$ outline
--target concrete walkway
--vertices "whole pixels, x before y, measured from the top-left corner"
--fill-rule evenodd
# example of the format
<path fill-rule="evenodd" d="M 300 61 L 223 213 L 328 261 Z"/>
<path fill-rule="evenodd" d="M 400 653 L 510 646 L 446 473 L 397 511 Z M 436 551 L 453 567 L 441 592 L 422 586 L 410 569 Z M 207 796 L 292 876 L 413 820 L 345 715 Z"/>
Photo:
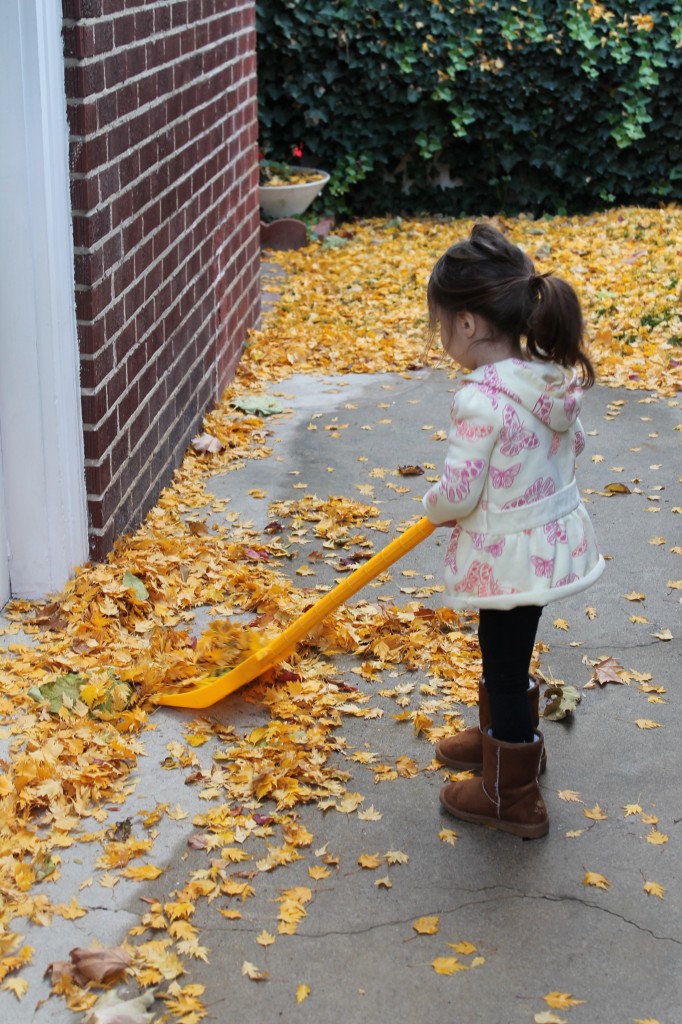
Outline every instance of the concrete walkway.
<path fill-rule="evenodd" d="M 341 733 L 351 750 L 375 751 L 388 764 L 407 754 L 420 768 L 415 776 L 377 784 L 370 766 L 344 761 L 351 789 L 382 815 L 379 821 L 306 806 L 299 819 L 315 838 L 299 862 L 252 879 L 256 896 L 238 905 L 242 918 L 228 921 L 216 911 L 227 901 L 199 902 L 192 921 L 209 962 L 190 958 L 180 984 L 202 983 L 208 1022 L 276 1023 L 410 1024 L 423 1020 L 486 1024 L 569 1021 L 573 1024 L 625 1024 L 637 1020 L 674 1024 L 682 1020 L 682 793 L 679 782 L 682 715 L 680 590 L 667 585 L 682 578 L 682 523 L 680 401 L 598 387 L 588 393 L 582 422 L 589 434 L 579 476 L 608 566 L 595 588 L 545 611 L 540 629 L 543 671 L 578 687 L 583 699 L 569 724 L 549 722 L 544 727 L 550 763 L 541 783 L 551 819 L 550 836 L 533 843 L 449 819 L 439 812 L 438 792 L 448 772 L 431 769 L 432 745 L 394 718 L 397 703 L 377 692 L 389 683 L 360 683 L 383 718 L 345 718 Z M 372 469 L 427 462 L 440 466 L 445 445 L 432 436 L 447 425 L 451 379 L 438 368 L 409 376 L 296 377 L 272 388 L 289 410 L 267 421 L 276 455 L 210 481 L 213 494 L 232 497 L 229 509 L 264 529 L 268 503 L 247 494 L 256 487 L 273 500 L 310 494 L 361 497 L 356 485 L 374 485 L 372 498 L 394 527 L 419 513 L 424 477 L 399 478 L 409 490 L 400 494 L 372 475 Z M 25 941 L 37 948 L 33 966 L 21 974 L 31 985 L 22 1003 L 0 991 L 0 1020 L 65 1024 L 77 1019 L 55 998 L 36 1008 L 49 989 L 41 971 L 76 945 L 121 943 L 155 897 L 163 900 L 216 855 L 188 847 L 194 815 L 220 803 L 202 800 L 181 771 L 162 771 L 168 743 L 184 739 L 184 726 L 197 714 L 165 708 L 155 714 L 156 731 L 146 733 L 135 793 L 108 819 L 131 818 L 162 800 L 180 808 L 177 817 L 160 821 L 153 862 L 168 869 L 157 882 L 78 888 L 95 874 L 98 849 L 80 844 L 63 851 L 61 878 L 48 891 L 53 902 L 76 895 L 89 914 L 48 928 L 27 925 Z M 404 605 L 405 569 L 439 583 L 447 531 L 440 531 L 396 566 L 381 591 Z M 243 691 L 212 707 L 211 714 L 242 733 L 268 721 L 268 712 Z M 299 884 L 313 892 L 296 935 L 277 935 L 278 896 Z M 629 684 L 582 690 L 592 673 L 582 658 L 613 657 L 635 675 Z M 359 855 L 400 851 L 410 859 L 374 871 L 358 867 Z M 330 877 L 313 882 L 307 871 L 323 847 L 334 857 Z M 312 537 L 288 565 L 292 587 L 312 582 L 294 574 L 316 544 Z M 447 976 L 433 969 L 436 958 L 455 956 L 465 968 Z M 411 924 L 424 915 L 439 917 L 436 934 L 418 935 Z M 429 677 L 400 668 L 389 685 L 427 683 Z M 194 751 L 203 770 L 210 771 L 216 743 L 210 742 Z M 347 682 L 358 686 L 355 658 L 338 659 Z M 268 980 L 254 981 L 241 974 L 244 960 L 267 972 Z M 632 493 L 607 497 L 606 484 L 625 482 Z M 333 572 L 321 561 L 314 582 L 333 583 Z M 278 938 L 266 948 L 255 941 L 264 929 Z M 663 899 L 644 891 L 646 881 L 663 886 Z M 444 827 L 458 834 L 454 846 L 438 837 Z M 584 884 L 587 872 L 603 876 L 602 887 Z M 208 608 L 197 616 L 196 633 L 209 621 Z M 636 720 L 654 720 L 659 728 L 641 729 Z M 299 985 L 310 986 L 307 998 L 297 1003 Z M 375 884 L 380 876 L 390 877 L 391 888 Z M 423 602 L 437 608 L 437 593 Z M 552 625 L 559 616 L 569 629 Z"/>

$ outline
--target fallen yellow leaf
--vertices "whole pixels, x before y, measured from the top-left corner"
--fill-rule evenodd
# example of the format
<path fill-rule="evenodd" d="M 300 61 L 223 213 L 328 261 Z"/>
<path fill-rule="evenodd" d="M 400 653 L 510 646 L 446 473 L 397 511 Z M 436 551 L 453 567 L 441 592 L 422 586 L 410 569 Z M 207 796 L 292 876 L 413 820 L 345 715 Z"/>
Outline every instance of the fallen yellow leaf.
<path fill-rule="evenodd" d="M 268 976 L 268 972 L 259 970 L 254 964 L 248 961 L 244 961 L 242 965 L 242 974 L 252 980 L 257 981 L 267 980 Z"/>
<path fill-rule="evenodd" d="M 301 1003 L 309 996 L 311 991 L 310 987 L 306 984 L 299 984 L 296 989 L 296 999 L 297 1003 Z"/>
<path fill-rule="evenodd" d="M 439 927 L 439 916 L 425 916 L 419 918 L 413 922 L 412 927 L 417 934 L 428 935 L 432 935 L 437 934 Z"/>
<path fill-rule="evenodd" d="M 606 890 L 609 888 L 610 883 L 608 879 L 600 873 L 589 871 L 585 873 L 582 884 L 586 886 L 591 886 Z"/>
<path fill-rule="evenodd" d="M 638 719 L 634 721 L 638 728 L 645 730 L 658 728 L 662 727 L 662 724 L 648 719 Z"/>
<path fill-rule="evenodd" d="M 660 899 L 664 899 L 665 888 L 657 882 L 649 881 L 645 881 L 643 888 L 647 894 L 656 896 Z"/>
<path fill-rule="evenodd" d="M 569 1009 L 577 1005 L 585 1003 L 585 1000 L 577 999 L 568 993 L 553 992 L 543 997 L 548 1006 L 554 1009 Z"/>
<path fill-rule="evenodd" d="M 378 853 L 371 855 L 362 853 L 358 859 L 359 866 L 365 869 L 372 870 L 377 868 L 383 864 L 384 862 L 383 858 Z"/>
<path fill-rule="evenodd" d="M 448 976 L 460 971 L 469 970 L 468 966 L 462 963 L 455 957 L 439 957 L 432 961 L 432 966 L 435 972 L 439 974 Z"/>
<path fill-rule="evenodd" d="M 585 808 L 583 812 L 585 817 L 594 820 L 607 820 L 608 815 L 603 812 L 600 807 L 598 802 L 592 809 Z"/>

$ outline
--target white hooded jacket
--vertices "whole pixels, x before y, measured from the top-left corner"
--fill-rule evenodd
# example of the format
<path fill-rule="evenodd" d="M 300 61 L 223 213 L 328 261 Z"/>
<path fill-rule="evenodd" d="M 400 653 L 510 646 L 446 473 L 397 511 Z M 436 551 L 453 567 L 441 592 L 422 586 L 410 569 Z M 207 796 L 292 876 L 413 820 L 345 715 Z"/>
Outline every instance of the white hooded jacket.
<path fill-rule="evenodd" d="M 590 521 L 575 481 L 575 460 L 586 444 L 579 418 L 582 394 L 574 373 L 571 380 L 556 364 L 512 358 L 478 368 L 462 381 L 452 400 L 448 449 L 441 478 L 423 498 L 427 517 L 436 525 L 455 522 L 445 561 L 446 603 L 453 608 L 509 608 L 521 605 L 543 605 L 591 586 L 605 570 Z"/>

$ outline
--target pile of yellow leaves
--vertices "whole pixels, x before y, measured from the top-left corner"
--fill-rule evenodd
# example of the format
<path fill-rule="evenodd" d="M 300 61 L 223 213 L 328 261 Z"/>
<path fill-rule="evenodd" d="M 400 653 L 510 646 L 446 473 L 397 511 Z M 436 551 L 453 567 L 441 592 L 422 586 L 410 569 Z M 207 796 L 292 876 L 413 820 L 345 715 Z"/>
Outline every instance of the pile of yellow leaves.
<path fill-rule="evenodd" d="M 282 255 L 280 260 L 292 275 L 285 285 L 281 301 L 262 335 L 269 343 L 256 346 L 246 371 L 280 380 L 293 370 L 331 372 L 376 372 L 408 369 L 423 350 L 426 324 L 425 289 L 433 264 L 449 245 L 468 236 L 473 220 L 402 220 L 360 222 L 340 232 L 341 245 L 310 247 Z M 493 223 L 530 254 L 539 273 L 551 271 L 569 280 L 579 293 L 586 317 L 586 337 L 601 383 L 630 388 L 649 388 L 668 395 L 682 387 L 682 209 L 627 208 L 590 216 L 541 220 L 493 218 Z"/>
<path fill-rule="evenodd" d="M 4 645 L 0 650 L 0 737 L 8 741 L 8 757 L 0 762 L 0 979 L 23 996 L 15 976 L 32 957 L 13 924 L 20 917 L 48 926 L 55 916 L 70 920 L 87 912 L 76 903 L 54 904 L 39 883 L 58 877 L 61 852 L 79 843 L 101 843 L 100 868 L 113 878 L 151 879 L 157 869 L 129 864 L 153 848 L 154 815 L 143 821 L 149 840 L 112 835 L 104 802 L 125 805 L 156 692 L 188 686 L 197 674 L 229 666 L 294 620 L 318 596 L 315 590 L 293 587 L 282 568 L 290 550 L 276 531 L 263 538 L 210 493 L 210 477 L 272 455 L 263 419 L 234 410 L 230 399 L 296 372 L 410 371 L 424 358 L 425 284 L 436 256 L 470 229 L 470 222 L 374 222 L 345 229 L 339 245 L 316 245 L 281 256 L 288 272 L 280 302 L 248 347 L 233 386 L 205 420 L 204 429 L 223 446 L 209 454 L 191 449 L 140 529 L 120 539 L 105 564 L 85 564 L 47 606 L 15 601 L 5 611 Z M 356 652 L 358 685 L 380 681 L 386 668 L 419 668 L 431 678 L 419 688 L 403 683 L 377 691 L 395 702 L 396 715 L 433 743 L 456 721 L 460 706 L 475 702 L 479 666 L 476 640 L 468 620 L 445 610 L 430 610 L 414 599 L 404 606 L 363 600 L 330 616 L 290 659 L 248 688 L 248 698 L 269 708 L 270 722 L 243 735 L 208 718 L 190 726 L 186 746 L 178 741 L 164 766 L 194 769 L 204 798 L 220 800 L 196 820 L 205 850 L 219 849 L 221 860 L 189 880 L 171 901 L 152 905 L 130 937 L 161 933 L 166 937 L 129 947 L 130 970 L 144 987 L 182 974 L 181 956 L 206 957 L 190 919 L 197 899 L 223 894 L 242 902 L 254 892 L 249 884 L 230 875 L 230 865 L 245 858 L 244 842 L 260 842 L 259 872 L 297 861 L 313 838 L 291 811 L 306 802 L 353 812 L 363 798 L 346 790 L 350 774 L 338 765 L 371 756 L 348 754 L 338 730 L 345 716 L 374 718 L 385 712 L 369 705 L 371 694 L 341 681 L 332 659 L 335 652 Z M 587 218 L 496 221 L 535 258 L 539 271 L 554 269 L 575 283 L 584 301 L 592 351 L 602 382 L 669 393 L 682 385 L 680 302 L 682 212 L 634 209 Z M 349 546 L 372 548 L 372 528 L 385 532 L 373 506 L 340 497 L 323 502 L 307 496 L 271 509 L 298 535 L 332 538 L 335 557 Z M 71 673 L 85 679 L 77 697 L 52 710 L 28 691 Z M 294 932 L 312 895 L 302 888 L 283 893 L 279 930 Z M 54 983 L 75 1009 L 90 1006 L 93 999 L 70 973 Z M 220 622 L 196 642 L 189 629 L 197 607 L 211 604 Z M 377 781 L 408 776 L 419 770 L 407 757 L 394 764 L 371 764 Z M 134 684 L 136 701 L 102 710 L 102 701 L 116 681 Z M 209 732 L 220 744 L 210 768 L 200 766 L 192 749 Z M 230 617 L 247 611 L 254 617 L 248 630 L 229 624 Z M 312 877 L 322 877 L 332 861 L 323 853 Z M 259 809 L 262 801 L 273 801 L 267 815 Z"/>

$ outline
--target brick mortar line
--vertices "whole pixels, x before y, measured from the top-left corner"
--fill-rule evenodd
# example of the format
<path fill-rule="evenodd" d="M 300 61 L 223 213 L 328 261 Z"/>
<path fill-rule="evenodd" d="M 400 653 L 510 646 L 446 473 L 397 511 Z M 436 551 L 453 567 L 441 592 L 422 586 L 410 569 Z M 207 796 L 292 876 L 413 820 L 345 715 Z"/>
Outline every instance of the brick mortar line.
<path fill-rule="evenodd" d="M 145 365 L 128 383 L 126 391 L 122 392 L 96 423 L 86 423 L 87 427 L 96 430 L 121 403 L 126 396 L 127 391 L 152 364 L 158 360 L 160 353 L 158 353 L 153 360 Z M 232 256 L 232 260 L 228 263 L 218 277 L 211 278 L 205 291 L 197 299 L 195 305 L 201 302 L 206 295 L 216 290 L 217 283 L 225 278 L 231 268 L 231 264 L 247 248 L 251 240 L 247 239 L 236 249 Z M 120 369 L 127 362 L 127 358 L 115 366 L 106 377 L 102 379 L 98 388 L 81 388 L 81 394 L 86 397 L 93 397 L 100 393 L 102 388 L 106 387 Z M 231 291 L 243 277 L 246 271 L 257 258 L 257 252 L 254 259 L 247 261 L 235 278 L 230 283 Z M 197 274 L 187 285 L 183 291 L 168 309 L 169 313 L 184 296 L 190 287 L 197 279 Z M 155 323 L 136 343 L 135 348 L 142 344 L 159 325 Z M 99 466 L 112 446 L 106 449 L 98 463 L 86 460 L 86 465 Z M 101 349 L 94 355 L 84 355 L 82 360 L 92 360 L 103 350 Z M 197 331 L 205 325 L 207 318 L 198 326 Z M 113 342 L 113 338 L 103 347 L 108 348 Z M 213 305 L 210 315 L 215 313 L 217 306 Z M 203 272 L 202 267 L 198 274 Z"/>
<path fill-rule="evenodd" d="M 211 205 L 200 211 L 190 225 L 185 224 L 185 233 L 218 209 L 221 203 L 225 201 L 225 195 L 220 195 Z M 164 259 L 170 255 L 181 238 L 177 237 L 151 262 L 146 267 L 145 276 L 162 263 Z M 140 283 L 141 278 L 136 278 L 129 286 L 115 296 L 110 304 L 102 310 L 98 318 L 103 316 L 118 302 Z M 127 253 L 127 259 L 133 258 L 141 246 L 154 239 L 166 222 L 146 237 Z M 222 171 L 210 180 L 194 195 L 200 196 L 213 186 L 219 179 Z M 96 249 L 79 247 L 75 250 L 78 255 L 87 255 L 99 252 L 100 246 Z M 237 188 L 249 179 L 250 171 L 233 181 L 232 189 Z M 159 197 L 146 206 L 136 217 L 131 219 L 130 223 L 136 221 L 162 197 Z M 89 292 L 92 286 L 75 284 L 75 292 Z M 120 233 L 118 229 L 111 233 L 103 240 L 103 244 L 114 238 Z M 91 320 L 82 321 L 78 320 L 79 325 L 92 324 Z M 100 281 L 104 280 L 112 274 L 109 270 Z M 161 284 L 150 297 L 151 298 L 159 291 L 163 284 Z M 103 345 L 98 352 L 107 346 Z M 117 266 L 123 261 L 119 259 Z M 234 230 L 229 237 L 234 235 Z"/>
<path fill-rule="evenodd" d="M 195 303 L 202 300 L 209 291 L 214 291 L 229 273 L 238 257 L 245 251 L 252 242 L 252 235 L 241 242 L 231 254 L 230 259 L 222 270 L 209 278 L 209 283 L 199 296 L 195 297 Z M 203 264 L 194 276 L 188 280 L 182 290 L 164 310 L 164 315 L 171 313 L 181 302 L 191 288 L 195 286 L 198 280 L 205 270 Z M 85 353 L 80 357 L 84 364 L 92 362 L 100 356 L 102 352 L 114 345 L 121 332 L 134 318 L 130 317 L 119 331 L 94 353 Z M 102 380 L 97 388 L 82 388 L 81 393 L 87 397 L 93 397 L 100 393 L 103 387 L 107 386 L 116 373 L 127 360 L 123 360 L 123 363 L 119 362 Z M 146 342 L 159 327 L 160 321 L 156 320 L 135 342 L 135 349 Z M 214 259 L 217 261 L 238 232 L 238 227 L 226 242 L 216 250 Z M 78 327 L 90 327 L 91 321 L 78 321 Z M 105 417 L 98 421 L 98 426 Z M 158 293 L 163 284 L 154 294 Z"/>
<path fill-rule="evenodd" d="M 106 162 L 90 173 L 70 172 L 70 178 L 75 182 L 87 181 L 106 170 L 118 166 L 125 155 L 127 157 L 163 135 L 169 130 L 187 121 L 187 115 L 182 115 L 147 137 L 141 142 L 126 149 L 124 154 Z M 178 149 L 173 150 L 172 157 L 183 153 L 216 128 L 254 104 L 253 96 L 231 110 L 220 119 L 214 122 L 198 135 L 193 137 Z M 215 154 L 214 149 L 202 162 L 196 165 L 180 179 L 135 214 L 130 217 L 102 239 L 102 243 L 111 237 L 118 229 L 128 225 L 151 206 L 156 200 L 167 194 L 170 188 L 175 187 L 186 180 L 197 168 L 202 166 Z M 123 195 L 151 173 L 156 168 L 163 166 L 168 158 L 163 158 L 141 173 L 124 188 L 115 193 L 113 197 Z M 72 208 L 73 216 L 88 217 L 110 206 L 113 196 L 89 209 Z M 192 110 L 193 114 L 204 111 L 216 100 L 215 97 Z M 256 116 L 244 128 L 257 123 L 257 117 Z M 229 143 L 229 139 L 222 144 Z"/>
<path fill-rule="evenodd" d="M 77 105 L 115 92 L 121 85 L 138 84 L 146 78 L 159 71 L 171 69 L 200 54 L 205 54 L 225 44 L 226 39 L 239 40 L 256 31 L 251 27 L 241 28 L 218 40 L 201 45 L 166 62 L 159 64 L 126 78 L 123 82 L 83 96 L 67 96 L 67 104 Z M 68 69 L 88 68 L 103 63 L 105 59 L 122 55 L 136 45 L 143 46 L 150 42 L 171 38 L 175 35 L 182 35 L 182 31 L 161 33 L 147 37 L 143 40 L 111 49 L 89 57 L 63 57 L 64 67 Z M 227 66 L 246 55 L 240 52 L 236 57 L 226 62 Z M 255 50 L 248 50 L 247 55 L 255 55 Z M 208 18 L 200 24 L 209 24 Z"/>
<path fill-rule="evenodd" d="M 188 120 L 188 114 L 184 112 L 139 142 L 128 146 L 124 152 L 107 160 L 90 171 L 70 171 L 70 178 L 75 182 L 88 181 L 105 170 L 118 165 L 124 157 L 128 157 L 172 129 Z M 87 142 L 107 138 L 113 130 L 133 121 L 141 114 L 149 112 L 165 103 L 164 99 L 154 103 L 151 101 L 135 111 L 111 122 L 106 128 L 94 135 L 69 135 L 69 142 L 78 145 L 85 146 Z M 221 123 L 228 118 L 239 112 L 245 107 L 256 103 L 255 94 L 226 112 L 223 118 L 212 123 L 212 127 Z M 204 111 L 226 93 L 217 91 L 207 101 L 191 108 L 190 116 Z M 255 72 L 237 83 L 232 91 L 236 92 L 242 86 L 258 79 Z M 74 212 L 85 216 L 99 209 L 105 204 L 100 201 L 91 211 L 75 207 Z M 176 96 L 193 87 L 193 83 L 189 83 L 186 88 L 173 93 Z M 209 126 L 196 138 L 200 138 L 210 130 Z M 190 142 L 178 150 L 173 152 L 182 152 Z"/>

